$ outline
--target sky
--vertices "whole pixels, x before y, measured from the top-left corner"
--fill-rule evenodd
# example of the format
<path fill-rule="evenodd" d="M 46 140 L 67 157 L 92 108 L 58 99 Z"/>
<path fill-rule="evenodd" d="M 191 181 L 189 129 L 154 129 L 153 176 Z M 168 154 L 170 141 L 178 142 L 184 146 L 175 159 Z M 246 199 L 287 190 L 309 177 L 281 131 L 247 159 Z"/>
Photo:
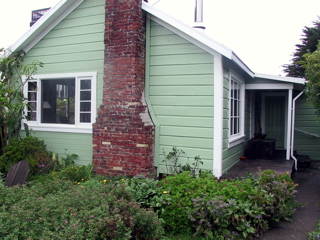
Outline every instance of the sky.
<path fill-rule="evenodd" d="M 204 24 L 206 28 L 204 33 L 213 39 L 223 44 L 234 51 L 247 66 L 254 72 L 268 74 L 285 76 L 282 65 L 290 63 L 292 58 L 292 54 L 296 49 L 295 45 L 300 43 L 300 39 L 302 34 L 302 30 L 305 26 L 312 27 L 313 21 L 317 20 L 320 15 L 320 0 L 270 0 L 266 1 L 258 0 L 203 0 L 204 4 Z M 0 0 L 0 47 L 8 47 L 14 43 L 28 30 L 31 19 L 31 11 L 33 10 L 51 7 L 57 4 L 60 0 Z M 149 3 L 191 26 L 193 25 L 195 0 L 149 0 Z"/>

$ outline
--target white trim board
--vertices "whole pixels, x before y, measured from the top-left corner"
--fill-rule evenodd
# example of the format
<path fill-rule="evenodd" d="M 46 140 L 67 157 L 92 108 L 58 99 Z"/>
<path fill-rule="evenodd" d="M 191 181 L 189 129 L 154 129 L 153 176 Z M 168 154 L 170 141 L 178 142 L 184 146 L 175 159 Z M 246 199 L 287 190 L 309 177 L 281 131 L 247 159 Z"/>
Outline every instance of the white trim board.
<path fill-rule="evenodd" d="M 213 174 L 217 177 L 222 176 L 222 172 L 223 150 L 223 72 L 222 55 L 215 55 L 214 58 L 214 113 L 214 117 L 213 121 L 214 126 L 213 131 L 214 136 L 213 143 Z"/>
<path fill-rule="evenodd" d="M 246 90 L 275 90 L 279 89 L 280 90 L 284 90 L 293 89 L 294 87 L 295 86 L 291 83 L 273 83 L 275 84 L 268 83 L 260 84 L 256 83 L 252 83 L 250 84 L 246 84 L 245 87 Z"/>
<path fill-rule="evenodd" d="M 306 82 L 307 81 L 303 78 L 286 77 L 273 75 L 267 74 L 255 73 L 255 78 L 259 78 L 271 80 L 287 82 L 292 83 L 300 84 L 304 85 Z"/>

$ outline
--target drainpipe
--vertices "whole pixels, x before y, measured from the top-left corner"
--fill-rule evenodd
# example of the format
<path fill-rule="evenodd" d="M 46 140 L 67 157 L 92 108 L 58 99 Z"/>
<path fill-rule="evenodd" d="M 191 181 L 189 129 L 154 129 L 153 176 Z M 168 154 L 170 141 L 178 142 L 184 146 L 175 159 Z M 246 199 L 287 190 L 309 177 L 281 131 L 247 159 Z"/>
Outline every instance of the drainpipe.
<path fill-rule="evenodd" d="M 305 92 L 304 91 L 300 92 L 293 100 L 292 107 L 292 118 L 291 135 L 291 158 L 294 160 L 295 164 L 295 170 L 297 170 L 297 160 L 293 153 L 294 149 L 294 137 L 295 121 L 295 110 L 296 100 L 301 97 L 301 95 Z"/>

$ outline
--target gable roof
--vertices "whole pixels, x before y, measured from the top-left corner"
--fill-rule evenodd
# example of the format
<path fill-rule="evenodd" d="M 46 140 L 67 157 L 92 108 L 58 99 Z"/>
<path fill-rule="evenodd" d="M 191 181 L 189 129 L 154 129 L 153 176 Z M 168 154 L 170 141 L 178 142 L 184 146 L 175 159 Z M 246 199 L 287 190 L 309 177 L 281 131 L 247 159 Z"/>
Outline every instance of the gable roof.
<path fill-rule="evenodd" d="M 263 74 L 256 74 L 229 48 L 222 44 L 212 39 L 206 35 L 184 23 L 176 19 L 162 11 L 143 1 L 142 2 L 142 9 L 148 13 L 150 18 L 203 49 L 209 53 L 213 54 L 218 53 L 230 60 L 242 69 L 246 73 L 253 78 L 257 77 L 262 78 L 280 81 L 284 81 L 293 83 L 304 84 L 306 80 L 300 79 L 283 77 Z M 60 0 L 60 2 L 53 7 L 41 18 L 17 41 L 9 48 L 13 52 L 21 50 L 27 52 L 34 46 L 47 34 L 84 1 L 85 0 Z"/>
<path fill-rule="evenodd" d="M 169 15 L 155 7 L 143 1 L 142 4 L 142 9 L 149 13 L 149 17 L 153 20 L 171 30 L 181 36 L 185 38 L 189 41 L 200 47 L 206 51 L 212 54 L 219 53 L 225 57 L 233 61 L 252 77 L 255 75 L 250 69 L 231 49 L 220 43 L 212 39 L 206 35 Z"/>
<path fill-rule="evenodd" d="M 149 13 L 149 17 L 153 20 L 169 29 L 208 52 L 212 54 L 215 52 L 219 53 L 236 64 L 250 76 L 253 78 L 262 78 L 270 80 L 281 81 L 292 83 L 301 84 L 305 84 L 305 79 L 299 78 L 286 77 L 264 74 L 255 73 L 234 53 L 231 49 L 220 43 L 212 39 L 206 35 L 184 23 L 176 19 L 171 16 L 147 3 L 142 2 L 142 9 Z"/>
<path fill-rule="evenodd" d="M 58 24 L 70 13 L 85 0 L 62 0 L 58 3 L 47 12 L 21 37 L 10 47 L 10 51 L 14 52 L 22 50 L 25 52 L 27 52 L 36 44 L 47 34 Z"/>

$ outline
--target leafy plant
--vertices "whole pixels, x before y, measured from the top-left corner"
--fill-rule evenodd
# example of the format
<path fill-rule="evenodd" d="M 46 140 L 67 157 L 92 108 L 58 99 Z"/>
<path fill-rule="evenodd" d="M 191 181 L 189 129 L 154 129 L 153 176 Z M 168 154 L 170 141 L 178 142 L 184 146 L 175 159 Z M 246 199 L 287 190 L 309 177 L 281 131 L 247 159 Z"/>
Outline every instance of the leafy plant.
<path fill-rule="evenodd" d="M 76 154 L 70 154 L 66 148 L 65 151 L 65 156 L 63 157 L 58 156 L 57 154 L 53 153 L 52 159 L 53 163 L 53 171 L 59 171 L 69 166 L 73 166 L 75 165 L 75 161 L 78 159 L 78 155 Z"/>
<path fill-rule="evenodd" d="M 171 153 L 170 151 L 167 155 L 163 148 L 163 153 L 165 157 L 165 159 L 161 162 L 164 162 L 165 163 L 166 171 L 167 174 L 177 174 L 181 173 L 181 165 L 178 161 L 181 154 L 185 154 L 186 153 L 182 150 L 177 148 L 178 147 L 173 147 Z"/>
<path fill-rule="evenodd" d="M 300 62 L 304 64 L 303 65 L 305 72 L 305 76 L 308 81 L 306 85 L 306 90 L 305 92 L 307 96 L 307 101 L 316 109 L 316 113 L 319 117 L 320 115 L 320 102 L 319 98 L 320 90 L 320 43 L 319 43 L 316 50 L 311 53 L 309 52 L 303 55 L 304 59 Z M 320 26 L 320 21 L 319 23 L 319 28 Z"/>
<path fill-rule="evenodd" d="M 79 183 L 80 184 L 88 180 L 93 176 L 93 168 L 92 164 L 88 165 L 82 165 L 78 166 L 74 165 L 69 165 L 63 169 L 57 172 L 55 171 L 51 173 L 51 175 L 53 178 L 60 179 L 64 179 Z"/>
<path fill-rule="evenodd" d="M 188 163 L 184 164 L 186 165 L 181 165 L 181 163 L 179 163 L 179 158 L 181 154 L 185 154 L 186 153 L 182 150 L 177 148 L 178 147 L 173 147 L 171 153 L 170 151 L 167 155 L 163 149 L 163 155 L 166 157 L 161 161 L 166 164 L 165 165 L 166 169 L 165 169 L 167 174 L 172 175 L 181 173 L 187 171 L 191 172 L 192 176 L 196 178 L 197 174 L 201 173 L 200 166 L 200 164 L 204 164 L 203 163 L 199 155 L 194 157 L 194 161 L 191 165 Z"/>
<path fill-rule="evenodd" d="M 159 182 L 162 191 L 170 196 L 170 201 L 163 202 L 161 216 L 164 221 L 164 225 L 166 229 L 176 232 L 194 229 L 197 235 L 204 235 L 209 239 L 249 239 L 257 236 L 268 229 L 270 223 L 282 220 L 290 221 L 297 206 L 294 196 L 295 190 L 295 185 L 287 173 L 279 175 L 271 170 L 260 172 L 259 178 L 227 179 L 218 179 L 211 175 L 205 174 L 193 179 L 189 171 L 176 175 L 167 177 Z"/>
<path fill-rule="evenodd" d="M 4 239 L 113 239 L 155 239 L 160 239 L 163 234 L 163 229 L 160 222 L 152 211 L 142 209 L 134 200 L 131 194 L 125 190 L 124 186 L 118 185 L 102 185 L 92 188 L 81 187 L 70 184 L 70 182 L 64 181 L 69 184 L 67 189 L 50 194 L 42 194 L 31 193 L 31 188 L 16 188 L 14 192 L 7 190 L 5 198 L 14 198 L 16 193 L 23 192 L 27 197 L 24 199 L 18 199 L 9 203 L 5 202 L 0 211 L 1 216 L 0 221 L 1 226 L 0 231 L 0 237 Z M 44 184 L 36 188 L 47 188 Z"/>
<path fill-rule="evenodd" d="M 38 138 L 33 136 L 29 136 L 22 139 L 16 138 L 12 139 L 9 143 L 3 150 L 3 154 L 0 158 L 0 171 L 6 174 L 9 170 L 10 166 L 22 160 L 26 160 L 28 162 L 30 169 L 30 174 L 33 175 L 40 173 L 44 173 L 49 171 L 52 167 L 51 156 L 51 152 L 47 150 L 46 146 L 43 140 L 39 140 Z"/>
<path fill-rule="evenodd" d="M 10 53 L 4 49 L 0 49 L 0 117 L 0 155 L 2 148 L 7 147 L 7 144 L 10 139 L 19 137 L 21 126 L 21 120 L 25 118 L 24 110 L 27 106 L 27 100 L 23 94 L 23 86 L 36 72 L 38 68 L 43 66 L 43 62 L 35 61 L 28 65 L 23 65 L 24 52 L 22 51 L 14 53 Z M 26 81 L 23 81 L 23 76 L 25 77 Z"/>
<path fill-rule="evenodd" d="M 309 233 L 308 236 L 308 240 L 318 240 L 320 237 L 320 221 L 319 221 L 316 226 L 315 230 Z"/>

